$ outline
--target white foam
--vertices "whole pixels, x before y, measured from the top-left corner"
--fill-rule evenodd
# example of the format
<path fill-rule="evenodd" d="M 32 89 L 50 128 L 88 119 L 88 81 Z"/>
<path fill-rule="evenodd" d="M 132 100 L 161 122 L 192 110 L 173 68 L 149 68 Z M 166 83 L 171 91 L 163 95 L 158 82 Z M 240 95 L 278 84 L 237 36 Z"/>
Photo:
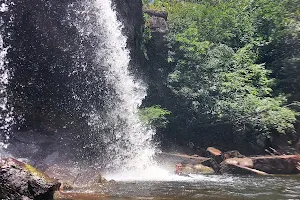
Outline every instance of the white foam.
<path fill-rule="evenodd" d="M 202 181 L 217 182 L 232 182 L 234 181 L 232 177 L 221 176 L 215 175 L 193 174 L 188 174 L 184 176 L 175 174 L 174 171 L 167 170 L 163 167 L 156 166 L 152 166 L 143 170 L 136 170 L 118 173 L 114 173 L 112 174 L 108 173 L 103 175 L 107 178 L 107 179 L 112 180 L 124 182 L 148 181 L 173 182 L 198 182 Z"/>
<path fill-rule="evenodd" d="M 107 151 L 110 155 L 110 166 L 121 171 L 138 171 L 153 163 L 152 157 L 155 153 L 156 149 L 152 139 L 155 132 L 141 122 L 138 115 L 138 109 L 146 95 L 146 89 L 145 85 L 131 74 L 129 69 L 130 57 L 130 53 L 127 47 L 127 38 L 122 34 L 123 25 L 117 20 L 117 12 L 113 9 L 111 0 L 91 0 L 81 2 L 85 10 L 79 12 L 82 20 L 77 26 L 82 35 L 88 38 L 96 38 L 99 46 L 95 46 L 97 55 L 95 59 L 99 69 L 104 69 L 106 81 L 113 89 L 113 93 L 108 95 L 104 108 L 108 113 L 100 113 L 96 110 L 91 110 L 90 115 L 90 120 L 89 125 L 96 130 L 110 130 L 110 132 L 100 132 L 99 136 L 101 140 L 107 147 Z"/>
<path fill-rule="evenodd" d="M 12 107 L 8 106 L 7 86 L 9 81 L 10 75 L 9 67 L 8 66 L 8 62 L 6 58 L 9 47 L 9 45 L 5 45 L 4 42 L 3 35 L 1 34 L 5 33 L 5 25 L 1 24 L 0 25 L 2 29 L 0 29 L 0 72 L 1 70 L 0 77 L 0 119 L 1 125 L 0 127 L 1 133 L 4 133 L 0 139 L 0 148 L 5 149 L 7 146 L 6 141 L 1 141 L 4 140 L 8 140 L 11 127 L 13 123 L 12 111 Z M 3 3 L 1 4 L 0 5 L 0 12 L 7 12 L 8 10 L 8 5 L 4 3 Z M 3 23 L 3 19 L 0 19 L 0 23 L 2 23 Z"/>

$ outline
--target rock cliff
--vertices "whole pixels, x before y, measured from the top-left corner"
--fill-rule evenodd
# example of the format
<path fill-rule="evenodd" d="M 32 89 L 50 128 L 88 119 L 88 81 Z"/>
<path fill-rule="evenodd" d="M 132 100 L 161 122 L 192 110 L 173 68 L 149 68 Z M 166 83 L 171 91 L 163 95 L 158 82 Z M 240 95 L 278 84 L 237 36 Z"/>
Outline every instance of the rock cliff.
<path fill-rule="evenodd" d="M 142 65 L 144 61 L 144 57 L 141 50 L 142 36 L 142 29 L 144 21 L 143 19 L 142 2 L 141 0 L 114 0 L 115 5 L 119 15 L 118 18 L 124 25 L 124 32 L 125 34 L 128 38 L 128 46 L 131 51 L 131 56 L 133 60 L 133 64 L 135 65 L 135 68 L 140 66 Z"/>

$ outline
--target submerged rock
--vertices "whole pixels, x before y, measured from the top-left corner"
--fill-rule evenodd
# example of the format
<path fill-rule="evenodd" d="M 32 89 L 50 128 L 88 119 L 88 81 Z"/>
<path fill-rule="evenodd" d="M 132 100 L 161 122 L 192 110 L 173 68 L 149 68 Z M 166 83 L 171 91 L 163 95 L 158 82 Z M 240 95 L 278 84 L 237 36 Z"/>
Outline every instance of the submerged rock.
<path fill-rule="evenodd" d="M 0 159 L 0 199 L 6 200 L 7 199 L 25 199 L 44 200 L 48 200 L 53 199 L 54 192 L 59 189 L 61 183 L 49 177 L 35 168 L 29 165 L 12 158 Z"/>
<path fill-rule="evenodd" d="M 206 174 L 213 174 L 214 172 L 213 168 L 206 166 L 205 166 L 201 164 L 196 164 L 198 165 L 194 165 L 193 168 L 198 172 Z"/>
<path fill-rule="evenodd" d="M 214 171 L 211 167 L 205 166 L 201 164 L 192 165 L 190 164 L 185 164 L 187 165 L 183 165 L 181 171 L 184 174 L 210 174 L 214 173 Z"/>
<path fill-rule="evenodd" d="M 74 188 L 73 184 L 72 184 L 68 182 L 63 182 L 60 187 L 60 191 L 69 191 L 74 189 Z"/>
<path fill-rule="evenodd" d="M 99 183 L 104 184 L 108 182 L 109 181 L 105 178 L 100 174 L 99 174 L 97 178 L 96 183 Z"/>

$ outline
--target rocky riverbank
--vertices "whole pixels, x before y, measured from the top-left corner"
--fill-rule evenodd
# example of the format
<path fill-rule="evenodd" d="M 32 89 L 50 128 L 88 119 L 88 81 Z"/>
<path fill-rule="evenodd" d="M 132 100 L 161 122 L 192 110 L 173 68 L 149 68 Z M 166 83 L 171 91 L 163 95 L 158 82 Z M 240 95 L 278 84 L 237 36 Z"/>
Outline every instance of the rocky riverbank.
<path fill-rule="evenodd" d="M 33 199 L 40 200 L 61 199 L 90 199 L 91 196 L 86 194 L 86 191 L 97 191 L 96 199 L 101 198 L 106 196 L 106 191 L 110 188 L 114 188 L 118 186 L 117 182 L 113 180 L 108 180 L 102 176 L 99 171 L 93 170 L 85 169 L 77 173 L 72 172 L 73 169 L 55 165 L 49 167 L 42 172 L 28 164 L 19 161 L 13 158 L 2 158 L 0 161 L 0 199 Z M 250 174 L 263 175 L 286 174 L 300 174 L 300 155 L 277 155 L 255 156 L 246 157 L 237 151 L 222 152 L 214 147 L 208 147 L 206 157 L 195 155 L 163 153 L 159 156 L 168 161 L 170 166 L 169 170 L 176 174 L 185 176 L 189 174 Z M 83 179 L 88 180 L 84 183 Z M 72 193 L 74 191 L 77 193 Z"/>
<path fill-rule="evenodd" d="M 51 178 L 42 172 L 33 167 L 29 165 L 12 158 L 6 158 L 0 160 L 0 199 L 6 200 L 13 199 L 24 199 L 28 200 L 32 199 L 37 200 L 49 200 L 53 199 L 54 192 L 58 190 L 61 184 L 56 180 Z"/>
<path fill-rule="evenodd" d="M 180 173 L 189 173 L 194 172 L 202 173 L 213 172 L 216 174 L 256 174 L 261 175 L 284 174 L 300 174 L 300 155 L 275 155 L 257 156 L 253 156 L 247 157 L 241 154 L 237 151 L 231 151 L 223 152 L 210 146 L 207 150 L 207 157 L 200 157 L 196 155 L 191 156 L 179 154 L 169 154 L 175 156 L 177 156 L 182 158 Z M 209 171 L 207 167 L 210 167 Z"/>

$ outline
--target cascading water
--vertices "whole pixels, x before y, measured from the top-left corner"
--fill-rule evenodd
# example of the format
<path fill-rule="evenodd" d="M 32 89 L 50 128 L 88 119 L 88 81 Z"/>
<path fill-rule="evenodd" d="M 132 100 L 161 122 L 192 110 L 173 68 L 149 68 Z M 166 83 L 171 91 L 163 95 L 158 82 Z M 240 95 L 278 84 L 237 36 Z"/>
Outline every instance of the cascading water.
<path fill-rule="evenodd" d="M 5 148 L 7 146 L 6 142 L 9 138 L 9 134 L 12 122 L 13 122 L 11 107 L 10 109 L 8 105 L 7 87 L 10 74 L 8 68 L 6 58 L 8 47 L 4 45 L 3 34 L 5 30 L 5 25 L 4 20 L 1 16 L 0 21 L 0 128 L 2 136 L 1 138 L 0 136 L 0 156 L 2 151 L 1 149 Z M 1 4 L 0 5 L 0 14 L 4 15 L 4 13 L 8 12 L 8 6 L 5 2 Z"/>
<path fill-rule="evenodd" d="M 95 131 L 100 130 L 98 133 L 106 147 L 107 156 L 110 161 L 109 168 L 113 168 L 120 172 L 140 171 L 154 164 L 152 158 L 155 152 L 155 147 L 152 138 L 155 133 L 141 122 L 138 115 L 138 108 L 141 104 L 143 99 L 146 95 L 146 88 L 141 82 L 137 80 L 130 74 L 129 67 L 130 57 L 128 49 L 126 47 L 127 38 L 122 33 L 122 24 L 118 21 L 116 11 L 112 8 L 112 4 L 111 0 L 95 0 L 91 1 L 85 1 L 81 3 L 82 10 L 78 13 L 81 22 L 77 22 L 77 28 L 83 37 L 88 37 L 98 41 L 95 47 L 96 51 L 94 61 L 99 69 L 101 68 L 104 72 L 106 81 L 110 88 L 105 97 L 104 113 L 100 114 L 95 110 L 91 111 L 90 116 L 90 125 Z"/>

